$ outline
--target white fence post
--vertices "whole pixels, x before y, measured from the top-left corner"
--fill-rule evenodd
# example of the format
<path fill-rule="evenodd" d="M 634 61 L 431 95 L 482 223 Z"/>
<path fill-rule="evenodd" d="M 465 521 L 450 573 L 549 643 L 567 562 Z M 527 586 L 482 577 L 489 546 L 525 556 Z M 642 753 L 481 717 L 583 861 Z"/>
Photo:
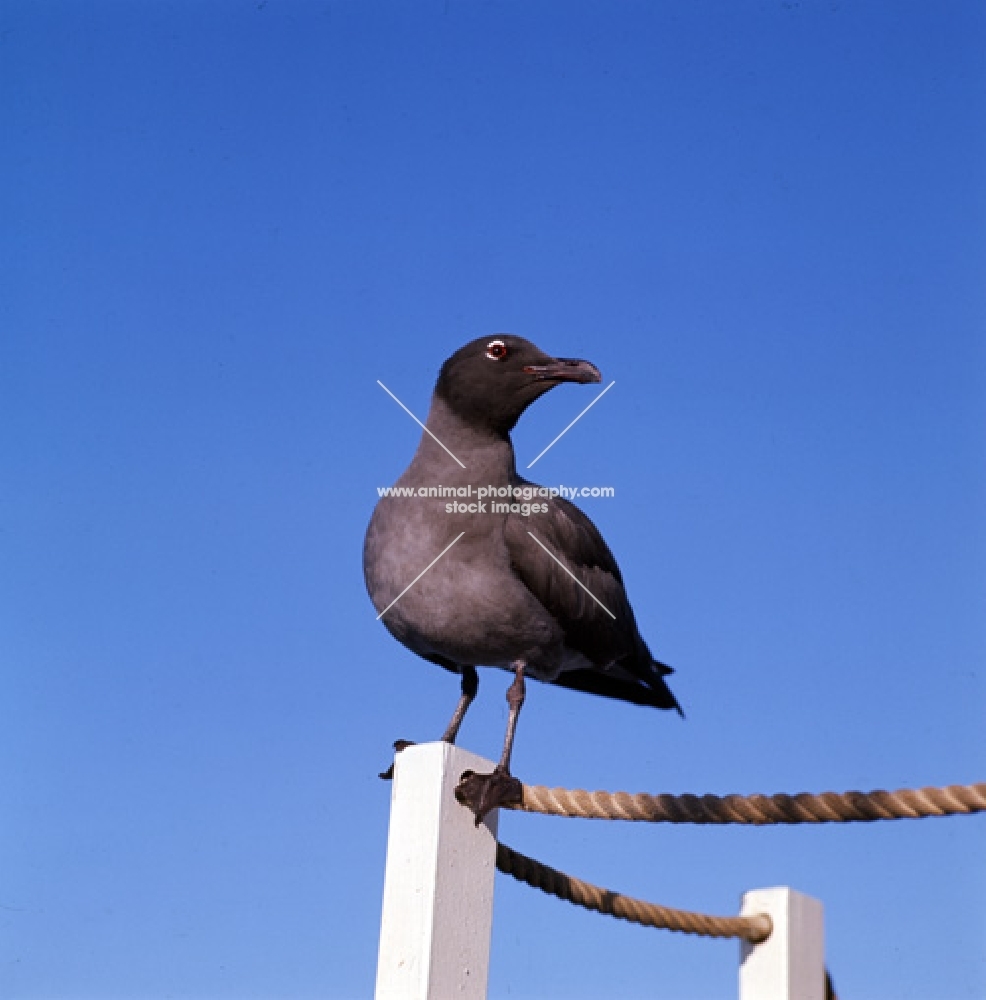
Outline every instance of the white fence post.
<path fill-rule="evenodd" d="M 492 811 L 477 829 L 471 811 L 458 803 L 452 794 L 464 769 L 487 773 L 495 766 L 489 761 L 444 742 L 414 745 L 397 754 L 393 783 L 375 1000 L 485 1000 L 487 988 L 496 851 L 497 810 Z"/>
<path fill-rule="evenodd" d="M 820 901 L 786 887 L 750 891 L 743 895 L 741 916 L 768 913 L 774 927 L 769 938 L 760 944 L 741 943 L 741 962 L 739 976 L 739 1000 L 825 1000 L 825 975 L 823 907 Z"/>

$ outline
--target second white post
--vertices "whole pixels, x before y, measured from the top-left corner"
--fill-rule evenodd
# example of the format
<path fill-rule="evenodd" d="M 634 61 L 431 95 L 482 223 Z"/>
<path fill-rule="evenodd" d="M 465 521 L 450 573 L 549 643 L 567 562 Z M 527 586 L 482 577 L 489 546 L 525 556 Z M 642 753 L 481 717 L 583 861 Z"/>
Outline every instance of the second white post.
<path fill-rule="evenodd" d="M 819 900 L 786 887 L 750 891 L 743 895 L 741 915 L 765 913 L 771 917 L 773 928 L 770 937 L 757 945 L 741 942 L 741 961 L 739 977 L 739 1000 L 825 1000 L 825 973 L 823 907 Z"/>

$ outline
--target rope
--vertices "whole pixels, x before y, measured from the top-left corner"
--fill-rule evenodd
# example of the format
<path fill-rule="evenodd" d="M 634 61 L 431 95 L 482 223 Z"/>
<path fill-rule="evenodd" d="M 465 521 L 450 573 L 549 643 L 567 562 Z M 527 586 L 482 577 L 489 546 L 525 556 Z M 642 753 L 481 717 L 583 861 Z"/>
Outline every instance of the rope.
<path fill-rule="evenodd" d="M 503 844 L 497 844 L 496 866 L 500 871 L 556 897 L 598 912 L 641 925 L 717 938 L 739 938 L 755 944 L 768 939 L 773 923 L 767 914 L 744 917 L 721 917 L 670 908 L 646 902 L 595 886 L 556 870 L 515 851 Z"/>
<path fill-rule="evenodd" d="M 717 796 L 675 795 L 575 790 L 524 785 L 522 803 L 506 808 L 560 816 L 637 821 L 704 824 L 749 824 L 756 825 L 837 822 L 863 822 L 892 819 L 909 819 L 981 812 L 986 810 L 986 782 L 977 784 L 884 791 L 784 795 Z"/>
<path fill-rule="evenodd" d="M 521 803 L 505 808 L 563 816 L 654 822 L 752 825 L 871 821 L 965 814 L 986 811 L 986 783 L 886 791 L 784 795 L 683 796 L 596 792 L 524 785 Z M 499 870 L 531 886 L 579 906 L 645 926 L 718 938 L 738 938 L 754 944 L 767 940 L 773 930 L 770 915 L 722 917 L 664 907 L 600 888 L 536 861 L 502 844 L 497 845 L 496 865 Z M 836 1000 L 831 978 L 826 971 L 826 998 Z"/>

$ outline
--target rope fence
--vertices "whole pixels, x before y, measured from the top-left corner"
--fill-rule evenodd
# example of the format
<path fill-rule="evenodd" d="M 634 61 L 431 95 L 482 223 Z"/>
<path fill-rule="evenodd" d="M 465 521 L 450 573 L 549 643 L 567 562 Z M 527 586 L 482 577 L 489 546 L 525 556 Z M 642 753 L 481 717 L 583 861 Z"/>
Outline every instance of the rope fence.
<path fill-rule="evenodd" d="M 744 917 L 724 917 L 693 912 L 653 904 L 598 887 L 552 868 L 514 850 L 502 843 L 497 843 L 496 866 L 499 871 L 546 893 L 591 910 L 645 926 L 715 938 L 734 938 L 757 944 L 767 940 L 773 930 L 771 918 L 767 913 Z M 838 1000 L 830 973 L 825 969 L 825 1000 Z"/>
<path fill-rule="evenodd" d="M 573 790 L 524 785 L 521 803 L 510 808 L 522 811 L 571 817 L 649 822 L 756 825 L 871 821 L 964 815 L 986 811 L 986 783 L 889 791 L 801 794 L 701 796 Z M 584 908 L 644 926 L 715 938 L 737 938 L 755 945 L 767 940 L 773 931 L 769 914 L 724 917 L 660 906 L 599 887 L 550 867 L 499 843 L 496 852 L 496 869 L 532 887 Z M 828 971 L 825 975 L 825 1000 L 838 1000 Z"/>
<path fill-rule="evenodd" d="M 719 916 L 658 905 L 597 886 L 537 861 L 496 841 L 495 826 L 479 822 L 457 795 L 464 773 L 481 773 L 493 764 L 444 740 L 409 747 L 399 754 L 392 796 L 376 995 L 431 995 L 483 997 L 488 969 L 495 870 L 572 904 L 642 926 L 707 937 L 741 940 L 740 996 L 819 996 L 824 968 L 824 918 L 822 902 L 786 886 L 745 891 L 739 915 Z M 636 794 L 523 785 L 517 805 L 498 807 L 548 815 L 643 822 L 748 825 L 865 822 L 986 813 L 986 782 L 914 789 L 762 795 Z M 830 977 L 825 972 L 824 997 L 836 1000 Z M 421 943 L 436 940 L 446 942 L 438 955 Z M 781 993 L 769 992 L 783 980 Z"/>

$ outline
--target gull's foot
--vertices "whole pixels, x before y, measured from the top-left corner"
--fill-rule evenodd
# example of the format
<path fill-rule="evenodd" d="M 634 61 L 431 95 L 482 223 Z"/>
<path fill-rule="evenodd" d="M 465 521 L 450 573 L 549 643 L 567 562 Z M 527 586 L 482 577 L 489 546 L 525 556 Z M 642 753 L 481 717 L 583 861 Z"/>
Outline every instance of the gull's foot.
<path fill-rule="evenodd" d="M 415 745 L 413 741 L 399 739 L 393 744 L 395 752 L 400 752 L 410 746 Z M 384 780 L 392 780 L 394 773 L 394 762 L 383 772 L 379 773 L 379 777 Z"/>
<path fill-rule="evenodd" d="M 491 810 L 503 806 L 520 804 L 522 800 L 522 783 L 504 768 L 498 765 L 491 774 L 478 774 L 470 770 L 464 771 L 455 790 L 455 796 L 460 803 L 471 809 L 475 816 L 475 825 L 478 826 L 483 819 Z"/>

